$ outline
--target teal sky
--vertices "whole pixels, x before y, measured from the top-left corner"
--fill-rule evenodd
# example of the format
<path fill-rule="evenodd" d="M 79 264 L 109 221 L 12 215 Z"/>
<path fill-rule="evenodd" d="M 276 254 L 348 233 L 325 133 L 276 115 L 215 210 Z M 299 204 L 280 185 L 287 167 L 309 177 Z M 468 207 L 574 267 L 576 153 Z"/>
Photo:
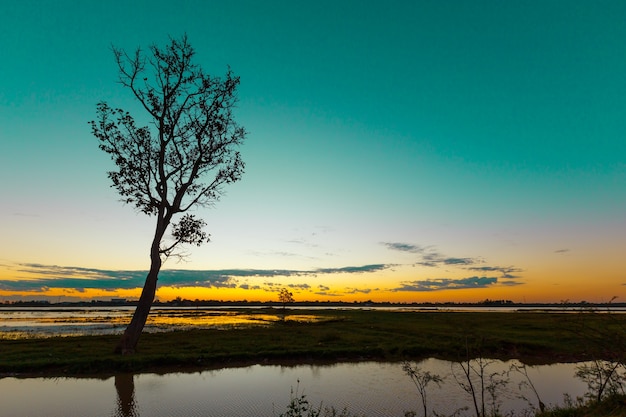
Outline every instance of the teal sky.
<path fill-rule="evenodd" d="M 247 166 L 243 180 L 231 186 L 215 208 L 197 210 L 207 221 L 212 243 L 191 251 L 187 263 L 168 262 L 166 268 L 207 271 L 226 270 L 292 271 L 282 275 L 222 273 L 220 282 L 247 299 L 263 293 L 245 294 L 247 287 L 271 293 L 280 285 L 292 285 L 300 298 L 349 297 L 359 294 L 371 299 L 421 299 L 480 300 L 488 297 L 545 301 L 588 298 L 600 301 L 624 294 L 626 225 L 626 1 L 228 1 L 116 1 L 86 1 L 5 1 L 0 19 L 0 176 L 0 226 L 3 237 L 0 271 L 0 289 L 7 298 L 56 286 L 45 272 L 33 270 L 32 265 L 116 271 L 146 269 L 153 221 L 118 202 L 105 174 L 113 166 L 99 149 L 88 125 L 100 100 L 142 115 L 129 94 L 119 84 L 110 45 L 131 51 L 187 34 L 205 71 L 224 75 L 229 65 L 241 80 L 236 118 L 250 133 L 241 151 Z M 75 269 L 53 279 L 77 278 Z M 101 287 L 73 282 L 73 289 Z M 219 287 L 209 280 L 219 299 Z M 505 268 L 516 273 L 506 278 Z"/>

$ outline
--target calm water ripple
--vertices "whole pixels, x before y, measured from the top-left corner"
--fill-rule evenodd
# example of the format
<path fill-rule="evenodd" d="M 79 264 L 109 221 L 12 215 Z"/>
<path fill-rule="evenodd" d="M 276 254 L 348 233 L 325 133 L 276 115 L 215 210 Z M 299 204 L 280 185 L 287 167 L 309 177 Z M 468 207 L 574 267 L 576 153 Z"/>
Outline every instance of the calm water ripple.
<path fill-rule="evenodd" d="M 127 417 L 170 417 L 175 416 L 196 417 L 274 417 L 287 410 L 291 390 L 304 394 L 313 406 L 332 407 L 339 411 L 345 408 L 354 414 L 371 417 L 404 416 L 404 411 L 415 410 L 420 416 L 421 404 L 415 387 L 403 371 L 400 363 L 363 362 L 320 366 L 254 366 L 189 373 L 155 374 L 121 374 L 107 379 L 85 378 L 0 378 L 0 392 L 2 396 L 1 416 L 82 417 L 86 416 Z M 564 392 L 574 397 L 583 395 L 586 388 L 582 382 L 574 378 L 576 364 L 558 364 L 547 366 L 529 367 L 529 374 L 544 402 L 553 405 L 562 404 Z M 420 368 L 446 377 L 440 388 L 428 386 L 429 410 L 448 415 L 463 406 L 470 406 L 470 399 L 461 389 L 450 374 L 451 362 L 429 359 L 419 363 Z M 518 397 L 522 394 L 534 399 L 529 391 L 519 392 L 520 374 L 512 374 L 507 393 L 501 394 L 503 412 L 527 409 L 529 404 Z M 496 361 L 489 365 L 490 373 L 508 370 L 513 362 Z M 472 415 L 469 410 L 462 415 Z"/>

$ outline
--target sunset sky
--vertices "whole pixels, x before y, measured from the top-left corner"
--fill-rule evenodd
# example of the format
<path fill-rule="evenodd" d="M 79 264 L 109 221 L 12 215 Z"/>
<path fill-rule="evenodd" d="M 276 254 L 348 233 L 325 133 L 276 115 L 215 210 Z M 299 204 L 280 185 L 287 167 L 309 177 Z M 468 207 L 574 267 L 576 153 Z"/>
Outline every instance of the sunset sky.
<path fill-rule="evenodd" d="M 189 248 L 187 261 L 167 260 L 159 280 L 158 299 L 276 300 L 279 288 L 290 288 L 296 300 L 365 301 L 480 301 L 487 298 L 534 302 L 626 300 L 626 1 L 611 1 L 334 1 L 160 1 L 6 1 L 0 14 L 0 232 L 0 301 L 27 299 L 59 300 L 137 298 L 149 264 L 148 251 L 155 221 L 120 202 L 105 173 L 115 167 L 92 135 L 89 124 L 100 100 L 142 115 L 131 94 L 118 83 L 111 45 L 131 51 L 186 34 L 196 51 L 196 60 L 209 74 L 224 75 L 229 66 L 241 79 L 235 118 L 250 132 L 241 152 L 247 168 L 242 181 L 231 185 L 214 208 L 200 208 L 194 213 L 206 220 L 212 241 L 200 248 Z"/>

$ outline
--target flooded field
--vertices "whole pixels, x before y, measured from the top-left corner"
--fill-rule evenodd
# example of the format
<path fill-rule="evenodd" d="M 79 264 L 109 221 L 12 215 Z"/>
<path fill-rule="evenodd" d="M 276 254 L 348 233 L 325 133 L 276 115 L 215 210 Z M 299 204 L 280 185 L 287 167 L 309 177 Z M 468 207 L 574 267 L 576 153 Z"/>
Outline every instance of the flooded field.
<path fill-rule="evenodd" d="M 117 307 L 9 307 L 1 306 L 0 311 L 0 339 L 38 338 L 56 336 L 72 336 L 102 334 L 121 334 L 135 309 L 131 306 Z M 229 329 L 244 326 L 266 326 L 281 320 L 291 321 L 312 322 L 320 320 L 320 316 L 311 313 L 319 309 L 315 307 L 288 308 L 288 314 L 284 314 L 280 308 L 208 307 L 166 307 L 156 306 L 152 308 L 144 331 L 151 333 L 178 330 L 205 328 Z M 318 310 L 363 310 L 421 312 L 494 312 L 505 313 L 526 312 L 557 313 L 576 313 L 580 310 L 555 307 L 539 309 L 519 307 L 473 307 L 443 308 L 399 307 L 374 307 L 370 308 L 356 307 L 323 307 Z M 596 310 L 596 312 L 626 313 L 626 309 L 620 307 L 611 309 Z"/>
<path fill-rule="evenodd" d="M 69 336 L 122 333 L 133 312 L 135 307 L 83 308 L 69 308 L 51 307 L 49 308 L 0 308 L 0 339 L 36 338 L 56 336 Z M 197 328 L 219 328 L 228 329 L 240 326 L 264 326 L 280 320 L 311 322 L 317 320 L 318 316 L 292 313 L 285 317 L 278 308 L 267 314 L 236 309 L 180 308 L 168 308 L 154 307 L 151 312 L 144 331 L 149 333 Z"/>

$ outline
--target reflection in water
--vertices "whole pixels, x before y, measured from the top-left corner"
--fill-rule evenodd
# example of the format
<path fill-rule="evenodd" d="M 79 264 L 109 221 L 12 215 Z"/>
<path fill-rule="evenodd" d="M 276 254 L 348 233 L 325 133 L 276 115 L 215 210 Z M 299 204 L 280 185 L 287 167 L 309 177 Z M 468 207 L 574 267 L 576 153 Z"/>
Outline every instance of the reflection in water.
<path fill-rule="evenodd" d="M 134 375 L 129 373 L 115 375 L 114 382 L 118 399 L 118 408 L 115 417 L 139 417 L 139 416 L 135 402 L 134 383 Z"/>
<path fill-rule="evenodd" d="M 405 411 L 420 409 L 421 404 L 415 387 L 403 371 L 400 363 L 362 362 L 330 365 L 272 366 L 257 365 L 239 368 L 230 368 L 191 373 L 149 374 L 122 374 L 106 379 L 84 378 L 0 378 L 1 416 L 30 417 L 34 416 L 61 417 L 106 416 L 115 417 L 274 417 L 287 411 L 291 389 L 299 389 L 312 406 L 331 406 L 338 410 L 346 409 L 353 415 L 372 417 L 403 416 Z M 586 390 L 586 385 L 574 376 L 576 364 L 557 364 L 546 366 L 528 367 L 528 373 L 543 401 L 548 407 L 563 403 L 563 394 L 568 393 L 573 398 L 583 395 Z M 451 415 L 462 406 L 470 405 L 471 400 L 450 374 L 452 363 L 434 359 L 428 359 L 418 364 L 421 369 L 446 377 L 440 387 L 428 386 L 428 407 L 441 415 Z M 520 393 L 530 398 L 531 392 L 518 390 L 521 374 L 512 372 L 509 387 L 514 391 L 501 397 L 501 414 L 510 415 L 513 409 L 520 415 L 532 405 L 518 397 Z M 510 369 L 511 362 L 496 361 L 489 365 L 489 373 Z M 459 416 L 472 416 L 472 409 Z M 538 407 L 534 400 L 532 406 Z"/>

